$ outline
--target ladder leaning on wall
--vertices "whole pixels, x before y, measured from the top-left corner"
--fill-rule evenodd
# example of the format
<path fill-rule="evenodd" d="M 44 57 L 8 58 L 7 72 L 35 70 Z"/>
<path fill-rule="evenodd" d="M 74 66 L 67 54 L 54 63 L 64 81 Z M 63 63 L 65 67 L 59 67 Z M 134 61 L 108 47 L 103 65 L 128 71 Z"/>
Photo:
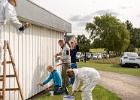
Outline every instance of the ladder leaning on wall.
<path fill-rule="evenodd" d="M 4 49 L 3 47 L 4 51 L 4 60 L 2 64 L 3 64 L 3 75 L 0 76 L 1 79 L 0 80 L 1 81 L 3 82 L 2 86 L 2 90 L 1 88 L 0 91 L 2 91 L 2 95 L 0 95 L 0 100 L 7 100 L 5 98 L 6 94 L 5 96 L 5 91 L 12 91 L 19 90 L 20 94 L 22 100 L 24 100 L 23 94 L 20 86 L 19 80 L 16 69 L 14 60 L 12 54 L 10 46 L 8 41 L 5 40 L 4 43 Z M 17 78 L 16 79 L 16 83 L 17 81 L 18 88 L 6 88 L 6 77 L 10 77 L 8 78 L 13 77 Z M 6 64 L 12 64 L 14 72 L 14 75 L 6 75 Z M 6 61 L 7 51 L 8 50 L 10 58 L 11 61 Z"/>

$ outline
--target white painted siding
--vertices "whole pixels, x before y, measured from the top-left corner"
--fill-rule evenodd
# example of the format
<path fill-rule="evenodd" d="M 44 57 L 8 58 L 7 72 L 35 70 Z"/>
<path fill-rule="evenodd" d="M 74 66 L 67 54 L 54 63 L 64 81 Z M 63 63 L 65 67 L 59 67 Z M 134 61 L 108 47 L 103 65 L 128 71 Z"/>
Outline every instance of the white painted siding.
<path fill-rule="evenodd" d="M 45 65 L 49 65 L 51 64 L 55 65 L 54 62 L 54 54 L 60 51 L 60 46 L 59 48 L 58 41 L 59 39 L 63 39 L 63 33 L 52 30 L 38 26 L 34 25 L 32 25 L 32 27 L 28 29 L 21 35 L 17 35 L 16 30 L 14 27 L 7 24 L 5 26 L 3 30 L 3 36 L 4 40 L 9 40 L 13 55 L 14 59 L 15 59 L 16 67 L 20 81 L 20 84 L 22 88 L 24 97 L 26 99 L 36 94 L 52 84 L 53 83 L 51 83 L 43 88 L 36 85 L 40 82 L 43 82 L 48 76 L 49 74 L 47 70 Z M 20 95 L 18 92 L 19 91 L 12 91 L 10 92 L 6 92 L 6 100 L 21 100 Z M 14 78 L 12 78 L 6 80 L 7 85 L 7 89 L 9 87 L 18 87 Z M 13 74 L 13 70 L 12 65 L 7 65 L 7 74 Z M 60 73 L 61 70 L 60 66 L 59 68 L 58 66 L 57 69 Z M 7 60 L 9 60 L 9 58 L 7 55 Z"/>

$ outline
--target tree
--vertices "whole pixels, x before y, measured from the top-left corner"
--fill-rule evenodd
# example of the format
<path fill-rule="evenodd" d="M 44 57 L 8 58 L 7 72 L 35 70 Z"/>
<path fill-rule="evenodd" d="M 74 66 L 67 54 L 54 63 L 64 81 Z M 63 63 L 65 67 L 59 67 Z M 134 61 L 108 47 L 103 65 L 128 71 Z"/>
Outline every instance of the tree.
<path fill-rule="evenodd" d="M 109 14 L 105 14 L 107 15 L 99 16 L 95 17 L 93 22 L 91 23 L 87 23 L 86 28 L 86 30 L 89 34 L 90 32 L 90 40 L 91 38 L 94 42 L 93 41 L 93 46 L 95 46 L 97 48 L 103 48 L 107 50 L 109 54 L 109 51 L 116 51 L 118 52 L 125 51 L 128 46 L 130 42 L 130 34 L 126 27 L 126 24 L 121 22 L 120 21 L 120 20 L 113 16 Z"/>
<path fill-rule="evenodd" d="M 127 49 L 125 50 L 128 51 L 130 52 L 135 51 L 135 48 L 140 48 L 140 29 L 138 28 L 134 28 L 131 22 L 127 20 L 125 23 L 126 23 L 127 28 L 130 33 L 130 43 Z"/>
<path fill-rule="evenodd" d="M 90 39 L 86 39 L 88 38 L 84 36 L 86 35 L 78 35 L 77 40 L 78 44 L 80 48 L 80 51 L 83 52 L 89 52 L 90 48 Z"/>

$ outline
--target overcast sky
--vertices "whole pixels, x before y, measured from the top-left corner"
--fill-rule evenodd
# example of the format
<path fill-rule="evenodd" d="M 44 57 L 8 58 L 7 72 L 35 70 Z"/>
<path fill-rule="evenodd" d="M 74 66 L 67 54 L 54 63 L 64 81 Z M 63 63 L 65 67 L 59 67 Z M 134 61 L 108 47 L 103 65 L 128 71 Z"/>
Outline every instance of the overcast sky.
<path fill-rule="evenodd" d="M 74 35 L 81 34 L 86 34 L 87 37 L 88 35 L 85 30 L 85 26 L 87 22 L 91 22 L 95 16 L 103 15 L 107 13 L 111 14 L 115 16 L 121 20 L 121 21 L 125 22 L 127 19 L 131 21 L 132 22 L 134 27 L 140 27 L 140 0 L 31 0 L 51 12 L 69 22 L 72 24 L 72 34 L 76 34 Z"/>

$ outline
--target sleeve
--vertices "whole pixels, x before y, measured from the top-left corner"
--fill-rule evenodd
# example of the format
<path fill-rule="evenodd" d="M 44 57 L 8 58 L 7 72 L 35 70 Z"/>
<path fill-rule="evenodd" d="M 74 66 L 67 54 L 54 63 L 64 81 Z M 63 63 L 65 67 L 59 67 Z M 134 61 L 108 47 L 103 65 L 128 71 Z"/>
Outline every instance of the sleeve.
<path fill-rule="evenodd" d="M 20 23 L 17 17 L 15 8 L 9 3 L 5 6 L 5 16 L 7 21 L 16 28 L 20 29 L 18 28 L 22 27 L 22 23 Z"/>
<path fill-rule="evenodd" d="M 84 79 L 83 84 L 83 86 L 81 88 L 82 92 L 90 83 L 90 80 L 91 79 L 88 78 Z"/>
<path fill-rule="evenodd" d="M 51 73 L 47 80 L 43 82 L 43 85 L 47 84 L 52 78 L 52 74 Z"/>
<path fill-rule="evenodd" d="M 80 81 L 79 79 L 75 78 L 75 81 L 73 85 L 72 92 L 77 91 L 78 87 L 79 87 Z"/>
<path fill-rule="evenodd" d="M 76 45 L 76 52 L 78 52 L 80 48 L 79 49 L 79 45 Z"/>
<path fill-rule="evenodd" d="M 59 56 L 61 56 L 63 54 L 60 52 L 56 54 Z"/>
<path fill-rule="evenodd" d="M 70 56 L 70 49 L 65 49 L 64 52 L 65 52 L 64 56 L 62 56 L 61 55 L 60 60 L 63 60 L 61 61 L 68 59 Z"/>
<path fill-rule="evenodd" d="M 61 87 L 62 85 L 62 80 L 58 72 L 55 72 L 56 81 L 58 82 Z"/>

